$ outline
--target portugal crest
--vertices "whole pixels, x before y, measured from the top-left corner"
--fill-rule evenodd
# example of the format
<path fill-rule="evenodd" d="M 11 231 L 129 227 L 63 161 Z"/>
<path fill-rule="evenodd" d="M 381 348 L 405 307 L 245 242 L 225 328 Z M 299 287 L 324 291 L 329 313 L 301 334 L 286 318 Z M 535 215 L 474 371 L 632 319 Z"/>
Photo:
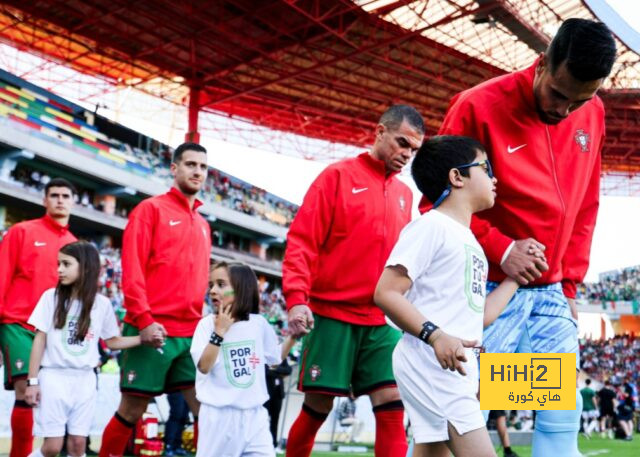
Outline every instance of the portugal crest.
<path fill-rule="evenodd" d="M 582 152 L 589 152 L 589 147 L 591 139 L 590 140 L 590 135 L 582 130 L 583 129 L 578 129 L 574 137 L 575 142 L 580 146 Z"/>
<path fill-rule="evenodd" d="M 317 365 L 312 365 L 310 368 L 310 374 L 311 380 L 312 382 L 317 380 L 320 376 L 321 374 L 321 370 L 319 366 Z"/>

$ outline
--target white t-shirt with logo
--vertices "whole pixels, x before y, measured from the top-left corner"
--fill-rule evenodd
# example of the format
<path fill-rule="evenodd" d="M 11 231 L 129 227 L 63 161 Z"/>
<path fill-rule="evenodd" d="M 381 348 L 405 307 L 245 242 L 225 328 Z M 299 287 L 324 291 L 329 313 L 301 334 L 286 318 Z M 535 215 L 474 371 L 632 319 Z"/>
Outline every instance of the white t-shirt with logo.
<path fill-rule="evenodd" d="M 44 292 L 27 322 L 46 334 L 46 344 L 41 363 L 41 367 L 56 368 L 92 369 L 98 365 L 100 357 L 98 347 L 99 338 L 107 339 L 121 335 L 113 308 L 109 299 L 101 294 L 97 294 L 90 314 L 90 325 L 87 333 L 83 341 L 76 341 L 76 330 L 82 304 L 77 300 L 73 300 L 68 311 L 66 322 L 63 328 L 59 329 L 54 328 L 54 317 L 56 306 L 55 288 Z"/>
<path fill-rule="evenodd" d="M 427 319 L 433 322 L 449 334 L 462 339 L 482 341 L 483 321 L 488 263 L 483 251 L 470 229 L 437 210 L 431 210 L 408 224 L 403 230 L 387 261 L 386 266 L 402 265 L 406 268 L 408 276 L 412 281 L 412 285 L 405 295 Z"/>
<path fill-rule="evenodd" d="M 232 407 L 240 409 L 250 409 L 264 404 L 269 398 L 266 386 L 265 373 L 265 363 L 269 365 L 281 363 L 281 346 L 274 330 L 265 318 L 256 314 L 250 314 L 249 320 L 234 322 L 225 335 L 216 360 L 210 372 L 205 375 L 196 369 L 196 394 L 199 402 L 218 407 Z M 193 336 L 190 353 L 196 366 L 214 331 L 214 315 L 209 315 L 200 320 Z"/>

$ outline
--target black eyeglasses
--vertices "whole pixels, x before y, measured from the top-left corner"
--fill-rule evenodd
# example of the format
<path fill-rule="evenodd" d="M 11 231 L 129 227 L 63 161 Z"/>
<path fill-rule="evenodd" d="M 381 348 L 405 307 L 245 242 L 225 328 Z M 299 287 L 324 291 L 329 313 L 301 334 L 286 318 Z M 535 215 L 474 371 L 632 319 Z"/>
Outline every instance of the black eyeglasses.
<path fill-rule="evenodd" d="M 489 178 L 493 178 L 494 176 L 492 168 L 489 159 L 484 160 L 465 165 L 458 166 L 453 168 L 460 169 L 469 168 L 471 167 L 478 166 L 482 167 L 489 177 Z"/>
<path fill-rule="evenodd" d="M 473 167 L 478 166 L 482 167 L 487 174 L 489 178 L 493 179 L 494 177 L 493 171 L 489 159 L 484 160 L 480 161 L 458 166 L 451 168 L 460 169 L 469 168 Z M 433 208 L 438 207 L 451 192 L 451 185 L 449 184 L 438 199 L 436 201 L 433 206 Z"/>

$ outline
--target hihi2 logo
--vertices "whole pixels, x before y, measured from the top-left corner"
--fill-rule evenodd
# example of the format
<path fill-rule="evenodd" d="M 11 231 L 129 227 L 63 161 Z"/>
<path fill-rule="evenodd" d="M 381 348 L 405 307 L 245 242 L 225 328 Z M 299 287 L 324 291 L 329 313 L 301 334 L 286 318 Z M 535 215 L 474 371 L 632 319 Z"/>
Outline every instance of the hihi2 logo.
<path fill-rule="evenodd" d="M 567 410 L 576 408 L 576 354 L 511 354 L 481 353 L 480 358 L 480 401 L 482 409 L 535 410 L 547 409 L 552 410 Z"/>

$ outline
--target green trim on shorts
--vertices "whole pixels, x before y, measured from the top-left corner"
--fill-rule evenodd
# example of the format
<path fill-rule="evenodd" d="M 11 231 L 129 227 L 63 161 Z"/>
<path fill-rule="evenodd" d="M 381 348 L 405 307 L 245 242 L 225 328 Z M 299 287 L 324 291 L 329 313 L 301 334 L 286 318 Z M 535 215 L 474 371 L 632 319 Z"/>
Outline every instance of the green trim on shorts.
<path fill-rule="evenodd" d="M 400 332 L 387 325 L 375 326 L 362 326 L 341 321 L 314 314 L 315 321 L 313 330 L 304 338 L 301 360 L 299 384 L 298 389 L 304 392 L 311 392 L 342 396 L 349 395 L 351 388 L 355 395 L 367 394 L 380 388 L 396 386 L 392 368 L 392 353 L 401 336 Z"/>
<path fill-rule="evenodd" d="M 191 337 L 167 337 L 161 352 L 152 347 L 143 345 L 124 350 L 119 359 L 121 377 L 120 382 L 120 392 L 136 395 L 147 396 L 155 396 L 168 392 L 190 388 L 195 384 L 196 370 L 190 354 Z M 123 336 L 135 336 L 139 334 L 138 329 L 129 324 L 125 323 L 122 332 Z"/>
<path fill-rule="evenodd" d="M 4 364 L 4 384 L 6 390 L 14 390 L 14 385 L 15 381 L 28 378 L 29 362 L 33 340 L 35 336 L 35 332 L 29 330 L 16 323 L 11 324 L 0 324 L 0 350 L 1 348 Z"/>

